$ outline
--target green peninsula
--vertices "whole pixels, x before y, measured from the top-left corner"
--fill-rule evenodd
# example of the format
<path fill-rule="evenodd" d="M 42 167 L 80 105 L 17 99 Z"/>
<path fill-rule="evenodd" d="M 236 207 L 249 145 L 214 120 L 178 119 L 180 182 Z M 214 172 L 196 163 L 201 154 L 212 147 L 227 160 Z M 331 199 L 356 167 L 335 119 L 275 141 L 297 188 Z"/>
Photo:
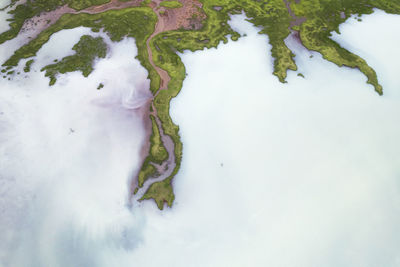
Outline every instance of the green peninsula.
<path fill-rule="evenodd" d="M 230 27 L 228 22 L 232 14 L 245 13 L 249 22 L 260 29 L 259 33 L 268 36 L 273 60 L 273 73 L 281 83 L 286 82 L 287 72 L 297 70 L 294 53 L 286 45 L 285 40 L 292 34 L 296 36 L 301 44 L 309 50 L 318 52 L 327 60 L 339 66 L 357 69 L 365 75 L 368 82 L 379 95 L 383 94 L 383 89 L 373 68 L 361 57 L 347 50 L 331 39 L 332 32 L 339 32 L 339 26 L 352 16 L 372 13 L 376 8 L 392 14 L 400 14 L 400 0 L 226 0 L 181 0 L 177 1 L 105 0 L 80 1 L 70 0 L 29 0 L 22 5 L 14 1 L 6 10 L 13 15 L 9 30 L 0 34 L 0 44 L 17 37 L 24 25 L 34 17 L 44 17 L 55 10 L 62 10 L 62 15 L 54 22 L 41 29 L 39 34 L 17 49 L 14 53 L 3 65 L 3 73 L 18 69 L 21 59 L 29 59 L 24 69 L 28 73 L 37 52 L 49 39 L 56 32 L 81 26 L 88 27 L 97 32 L 102 30 L 115 42 L 121 41 L 124 37 L 134 37 L 138 50 L 137 58 L 148 72 L 153 100 L 149 105 L 149 116 L 152 132 L 149 137 L 147 154 L 143 159 L 141 168 L 132 183 L 132 195 L 138 195 L 138 201 L 153 199 L 161 210 L 167 204 L 170 208 L 175 198 L 173 190 L 173 179 L 180 169 L 183 145 L 180 139 L 179 128 L 173 121 L 169 113 L 171 99 L 179 94 L 186 75 L 185 67 L 177 53 L 187 50 L 195 51 L 216 47 L 221 44 L 242 37 Z M 82 36 L 81 42 L 88 42 L 94 47 L 95 53 L 87 51 L 78 43 L 75 48 L 77 53 L 43 69 L 53 82 L 56 74 L 80 69 L 85 77 L 91 73 L 93 59 L 104 55 L 104 47 L 100 40 Z"/>

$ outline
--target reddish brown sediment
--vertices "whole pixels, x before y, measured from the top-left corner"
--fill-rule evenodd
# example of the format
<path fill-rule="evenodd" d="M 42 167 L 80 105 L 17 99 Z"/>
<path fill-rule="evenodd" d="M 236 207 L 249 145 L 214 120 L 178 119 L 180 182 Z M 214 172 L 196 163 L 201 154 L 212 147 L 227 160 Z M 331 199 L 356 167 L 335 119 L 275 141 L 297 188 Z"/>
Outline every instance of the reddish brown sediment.
<path fill-rule="evenodd" d="M 153 54 L 150 45 L 151 40 L 157 35 L 163 32 L 167 31 L 176 30 L 181 28 L 186 29 L 200 29 L 202 26 L 201 22 L 206 16 L 198 10 L 201 10 L 202 4 L 195 0 L 184 0 L 180 1 L 183 6 L 179 8 L 170 9 L 158 6 L 163 0 L 154 0 L 149 5 L 157 15 L 158 19 L 155 29 L 153 33 L 148 39 L 146 43 L 149 57 L 150 65 L 156 70 L 160 77 L 160 86 L 159 90 L 164 90 L 168 88 L 168 84 L 170 80 L 168 73 L 164 70 L 155 65 L 153 58 Z"/>
<path fill-rule="evenodd" d="M 153 60 L 153 55 L 152 50 L 150 44 L 151 40 L 157 35 L 162 32 L 165 31 L 165 26 L 164 21 L 161 17 L 159 13 L 155 10 L 156 8 L 154 7 L 155 3 L 151 2 L 150 6 L 151 6 L 157 15 L 158 18 L 157 21 L 154 32 L 153 32 L 147 40 L 146 43 L 149 61 L 151 65 L 157 72 L 160 77 L 160 86 L 159 90 L 167 89 L 168 84 L 170 80 L 168 73 L 164 70 L 155 65 L 154 61 Z"/>
<path fill-rule="evenodd" d="M 103 12 L 110 10 L 115 10 L 127 8 L 140 6 L 140 5 L 143 0 L 133 0 L 125 2 L 121 2 L 118 0 L 111 0 L 110 2 L 102 5 L 90 7 L 75 13 L 84 13 L 95 14 Z"/>
<path fill-rule="evenodd" d="M 182 28 L 185 29 L 200 29 L 202 26 L 202 22 L 205 17 L 205 13 L 201 12 L 202 4 L 196 0 L 181 0 L 182 7 L 178 8 L 169 9 L 169 8 L 160 7 L 156 8 L 155 12 L 161 12 L 161 19 L 165 22 L 163 22 L 165 26 L 164 31 L 175 30 Z M 156 3 L 158 4 L 163 1 L 157 0 Z"/>
<path fill-rule="evenodd" d="M 41 32 L 49 27 L 59 20 L 61 16 L 67 13 L 74 13 L 77 11 L 65 5 L 50 12 L 42 13 L 39 15 L 25 21 L 21 29 L 19 34 L 23 34 L 25 38 L 24 37 L 24 41 L 27 42 L 31 39 L 36 38 Z"/>
<path fill-rule="evenodd" d="M 150 108 L 153 99 L 149 99 L 143 106 L 137 109 L 138 115 L 142 118 L 143 124 L 145 131 L 145 140 L 149 140 L 152 133 L 152 126 L 150 118 Z M 140 151 L 140 158 L 143 159 L 147 157 L 150 147 L 150 143 L 146 142 L 142 147 Z"/>
<path fill-rule="evenodd" d="M 65 5 L 54 10 L 49 12 L 42 13 L 39 15 L 25 21 L 21 29 L 20 33 L 23 33 L 25 36 L 25 41 L 29 41 L 29 39 L 33 39 L 37 37 L 40 33 L 52 25 L 60 19 L 62 15 L 69 13 L 70 14 L 78 14 L 80 13 L 95 14 L 103 12 L 110 10 L 115 10 L 127 8 L 140 6 L 142 0 L 134 0 L 126 2 L 120 2 L 117 0 L 113 0 L 108 3 L 98 6 L 89 7 L 89 8 L 77 11 Z"/>

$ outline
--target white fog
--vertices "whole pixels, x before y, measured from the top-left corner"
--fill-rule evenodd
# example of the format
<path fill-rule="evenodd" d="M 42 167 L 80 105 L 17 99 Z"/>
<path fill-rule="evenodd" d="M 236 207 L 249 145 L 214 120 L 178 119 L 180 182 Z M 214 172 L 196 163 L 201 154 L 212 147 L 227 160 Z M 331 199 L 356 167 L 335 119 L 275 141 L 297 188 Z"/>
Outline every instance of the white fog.
<path fill-rule="evenodd" d="M 159 266 L 279 266 L 307 267 L 400 266 L 400 163 L 399 148 L 400 82 L 397 71 L 400 67 L 399 36 L 389 25 L 400 25 L 400 17 L 377 11 L 373 15 L 364 16 L 361 23 L 351 19 L 340 28 L 342 34 L 332 37 L 349 49 L 365 58 L 376 71 L 385 91 L 380 98 L 359 71 L 339 67 L 323 60 L 319 54 L 306 51 L 290 38 L 287 42 L 297 55 L 296 61 L 304 79 L 289 71 L 288 84 L 281 84 L 272 74 L 272 61 L 267 37 L 260 35 L 241 15 L 233 17 L 232 26 L 248 36 L 214 49 L 196 52 L 185 52 L 182 56 L 188 74 L 181 92 L 171 105 L 171 116 L 179 126 L 184 147 L 182 167 L 174 181 L 176 199 L 173 207 L 160 212 L 151 200 L 128 207 L 128 188 L 131 177 L 139 169 L 139 151 L 146 140 L 141 115 L 132 109 L 149 97 L 147 72 L 134 58 L 137 52 L 132 38 L 117 44 L 107 41 L 110 47 L 108 57 L 96 63 L 94 72 L 86 79 L 79 72 L 60 76 L 55 86 L 48 88 L 48 80 L 39 69 L 56 58 L 71 54 L 71 48 L 88 29 L 80 28 L 56 33 L 40 51 L 29 75 L 0 82 L 0 266 L 56 266 L 138 266 L 142 267 Z M 8 43 L 0 48 L 1 63 L 10 53 Z M 101 90 L 95 90 L 101 81 L 106 86 Z"/>

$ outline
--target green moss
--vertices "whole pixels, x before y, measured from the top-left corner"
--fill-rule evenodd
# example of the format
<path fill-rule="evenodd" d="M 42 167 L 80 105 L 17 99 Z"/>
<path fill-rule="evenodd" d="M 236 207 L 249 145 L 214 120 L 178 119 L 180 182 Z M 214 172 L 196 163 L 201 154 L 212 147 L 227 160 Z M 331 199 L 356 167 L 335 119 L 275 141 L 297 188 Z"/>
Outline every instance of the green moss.
<path fill-rule="evenodd" d="M 150 149 L 149 154 L 146 158 L 139 173 L 138 178 L 138 187 L 142 187 L 145 181 L 152 177 L 155 177 L 159 175 L 156 169 L 152 163 L 161 164 L 168 159 L 168 153 L 162 141 L 159 129 L 154 116 L 150 115 L 152 123 L 152 133 L 150 137 Z"/>
<path fill-rule="evenodd" d="M 69 1 L 67 0 L 68 6 L 76 10 L 80 10 L 93 6 L 105 4 L 111 1 L 112 0 L 69 0 Z"/>
<path fill-rule="evenodd" d="M 337 43 L 331 39 L 331 32 L 335 31 L 339 33 L 339 25 L 345 21 L 353 14 L 369 14 L 373 12 L 373 8 L 378 8 L 390 13 L 400 14 L 400 0 L 393 1 L 381 0 L 360 0 L 332 1 L 328 2 L 321 0 L 310 0 L 308 1 L 291 1 L 292 10 L 297 16 L 306 18 L 306 21 L 299 26 L 300 36 L 303 45 L 310 50 L 316 51 L 322 54 L 323 58 L 340 66 L 345 66 L 358 69 L 368 77 L 367 83 L 371 84 L 379 94 L 383 93 L 382 87 L 379 83 L 375 71 L 369 66 L 365 60 L 358 56 L 343 48 Z"/>
<path fill-rule="evenodd" d="M 229 27 L 228 21 L 231 14 L 245 13 L 251 23 L 260 29 L 259 33 L 268 36 L 274 67 L 273 73 L 281 82 L 285 82 L 288 70 L 297 70 L 293 52 L 285 45 L 285 40 L 293 30 L 298 31 L 301 42 L 308 49 L 321 53 L 323 57 L 339 66 L 346 66 L 358 69 L 367 76 L 368 82 L 382 95 L 382 88 L 379 84 L 375 71 L 360 57 L 343 48 L 330 38 L 332 30 L 339 32 L 339 25 L 345 21 L 353 14 L 371 14 L 374 8 L 379 8 L 389 13 L 400 14 L 400 0 L 310 0 L 304 1 L 284 0 L 199 0 L 202 4 L 202 11 L 207 17 L 200 30 L 186 30 L 182 29 L 160 33 L 151 40 L 149 45 L 152 51 L 154 64 L 167 71 L 171 79 L 166 90 L 158 91 L 161 79 L 148 60 L 146 41 L 154 30 L 157 18 L 151 8 L 145 6 L 149 5 L 150 0 L 142 1 L 142 7 L 108 11 L 103 13 L 93 15 L 85 14 L 65 14 L 59 21 L 42 32 L 38 37 L 16 51 L 13 56 L 3 64 L 8 71 L 22 59 L 35 56 L 43 44 L 47 42 L 52 34 L 63 29 L 69 29 L 81 26 L 91 27 L 94 32 L 103 28 L 113 41 L 120 41 L 124 36 L 134 37 L 138 48 L 138 58 L 143 66 L 148 70 L 151 83 L 150 88 L 155 96 L 153 104 L 162 129 L 157 125 L 157 118 L 151 117 L 153 132 L 150 138 L 150 149 L 139 173 L 138 180 L 139 188 L 149 177 L 157 177 L 159 174 L 154 164 L 164 162 L 169 156 L 162 142 L 161 131 L 172 138 L 174 145 L 175 167 L 171 175 L 163 181 L 152 184 L 142 198 L 155 200 L 161 210 L 166 202 L 170 207 L 174 199 L 172 180 L 180 168 L 182 153 L 182 145 L 179 134 L 179 127 L 173 123 L 169 113 L 171 99 L 179 94 L 186 74 L 185 67 L 177 53 L 185 50 L 196 51 L 217 46 L 228 41 L 228 36 L 235 41 L 241 36 Z M 27 4 L 16 6 L 10 30 L 0 35 L 0 43 L 16 36 L 24 20 L 45 11 L 53 10 L 63 2 L 76 9 L 81 9 L 88 5 L 104 3 L 109 1 L 37 0 L 32 2 L 28 0 Z M 179 1 L 163 1 L 160 6 L 172 8 L 181 7 Z M 302 23 L 293 25 L 295 18 L 301 18 Z M 293 14 L 288 11 L 287 2 Z M 54 76 L 51 82 L 55 82 Z"/>
<path fill-rule="evenodd" d="M 178 1 L 162 1 L 160 4 L 160 6 L 167 8 L 173 9 L 176 8 L 180 8 L 184 6 Z"/>
<path fill-rule="evenodd" d="M 159 176 L 159 175 L 156 168 L 155 167 L 151 162 L 151 158 L 149 155 L 145 160 L 139 172 L 138 177 L 138 187 L 143 187 L 145 181 L 152 177 L 156 177 Z"/>
<path fill-rule="evenodd" d="M 102 83 L 100 83 L 97 88 L 97 90 L 102 90 L 100 89 L 104 88 L 104 84 Z"/>
<path fill-rule="evenodd" d="M 46 66 L 40 70 L 42 71 L 46 71 L 45 77 L 50 77 L 50 85 L 53 85 L 56 81 L 56 77 L 58 73 L 64 74 L 68 72 L 81 71 L 84 77 L 88 77 L 93 70 L 93 63 L 96 58 L 106 58 L 107 46 L 104 41 L 103 38 L 99 37 L 95 38 L 89 35 L 85 35 L 80 38 L 78 43 L 72 48 L 75 52 L 75 54 L 64 58 L 60 61 L 54 64 Z"/>
<path fill-rule="evenodd" d="M 165 179 L 165 180 L 158 182 L 153 183 L 142 197 L 140 200 L 153 199 L 154 199 L 157 205 L 160 210 L 163 210 L 165 202 L 170 208 L 175 198 L 172 187 L 171 183 L 171 179 Z"/>
<path fill-rule="evenodd" d="M 133 193 L 135 195 L 136 195 L 139 189 L 140 188 L 136 187 Z"/>
<path fill-rule="evenodd" d="M 179 30 L 162 33 L 153 38 L 150 44 L 152 49 L 154 62 L 159 67 L 167 71 L 171 79 L 168 85 L 168 90 L 161 90 L 154 100 L 154 104 L 165 134 L 171 136 L 175 146 L 176 166 L 173 173 L 166 181 L 172 179 L 179 169 L 182 153 L 182 146 L 179 135 L 179 127 L 172 122 L 169 112 L 171 99 L 179 93 L 185 76 L 185 68 L 176 52 L 182 52 L 186 50 L 196 51 L 217 46 L 221 42 L 227 42 L 226 36 L 230 35 L 233 40 L 237 40 L 240 36 L 228 26 L 229 14 L 245 12 L 251 23 L 261 28 L 260 33 L 268 35 L 271 46 L 271 53 L 274 59 L 274 73 L 281 82 L 285 82 L 288 70 L 297 70 L 293 52 L 285 45 L 285 40 L 290 33 L 289 29 L 293 18 L 289 13 L 283 0 L 260 1 L 240 0 L 235 1 L 223 0 L 202 0 L 203 10 L 208 17 L 204 26 L 200 31 Z M 309 40 L 313 43 L 318 43 L 322 40 L 327 44 L 321 48 L 311 45 L 305 41 L 305 46 L 310 49 L 321 52 L 326 59 L 339 65 L 344 65 L 352 67 L 357 67 L 370 78 L 368 82 L 375 86 L 376 92 L 381 93 L 382 89 L 377 81 L 375 72 L 359 57 L 352 54 L 339 46 L 329 38 L 329 30 L 325 39 L 315 35 Z M 158 197 L 157 193 L 172 199 L 173 194 L 171 186 L 162 186 L 166 183 L 160 182 L 146 192 L 144 199 L 151 198 L 155 199 L 159 207 L 161 202 L 166 197 Z M 307 36 L 307 24 L 311 20 L 308 15 L 300 12 L 294 7 L 297 18 L 305 17 L 307 21 L 297 27 L 300 31 L 300 35 L 303 42 L 303 36 Z M 319 9 L 309 4 L 316 1 L 300 1 L 300 6 L 303 2 L 308 13 Z M 330 21 L 330 17 L 316 12 L 315 21 L 319 19 Z M 333 7 L 336 1 L 327 2 L 321 0 L 320 5 L 324 5 L 328 9 Z M 369 13 L 372 7 L 364 6 L 359 12 Z M 331 24 L 330 30 L 336 30 L 339 24 L 329 22 Z M 320 21 L 316 25 L 324 25 L 328 22 Z M 337 21 L 344 22 L 336 16 Z M 400 11 L 392 6 L 392 10 Z M 336 13 L 340 18 L 340 13 Z"/>
<path fill-rule="evenodd" d="M 147 47 L 145 42 L 154 30 L 157 18 L 151 8 L 145 7 L 136 7 L 134 8 L 128 8 L 120 10 L 110 10 L 102 13 L 94 14 L 88 14 L 84 13 L 78 14 L 65 14 L 54 24 L 42 32 L 34 39 L 27 44 L 18 49 L 3 65 L 12 67 L 17 65 L 21 59 L 34 57 L 40 48 L 48 41 L 52 34 L 64 29 L 70 29 L 82 26 L 88 27 L 95 31 L 98 31 L 103 28 L 105 32 L 109 35 L 112 41 L 120 41 L 125 37 L 134 37 L 138 50 L 138 59 L 141 63 L 149 72 L 149 78 L 151 81 L 150 88 L 154 93 L 159 87 L 160 79 L 157 73 L 152 67 L 148 59 Z"/>
<path fill-rule="evenodd" d="M 39 15 L 43 12 L 49 12 L 54 10 L 62 6 L 67 5 L 75 10 L 79 10 L 87 8 L 96 5 L 104 4 L 109 2 L 111 0 L 33 0 L 28 0 L 23 4 L 17 5 L 15 9 L 8 12 L 14 16 L 10 20 L 9 18 L 11 28 L 7 31 L 1 34 L 0 35 L 0 44 L 4 43 L 5 41 L 10 40 L 16 37 L 21 29 L 25 20 L 32 18 Z M 15 5 L 16 1 L 13 1 Z"/>
<path fill-rule="evenodd" d="M 142 0 L 141 6 L 148 6 L 151 2 L 151 0 L 144 0 L 143 2 Z"/>
<path fill-rule="evenodd" d="M 160 132 L 155 119 L 154 116 L 150 115 L 150 117 L 152 121 L 152 130 L 153 128 L 152 134 L 150 138 L 150 145 L 151 143 L 150 150 L 150 156 L 152 157 L 152 161 L 160 164 L 164 161 L 168 159 L 168 153 L 164 146 L 164 145 L 161 139 Z"/>
<path fill-rule="evenodd" d="M 290 23 L 290 17 L 287 13 L 286 16 L 279 19 L 279 14 L 275 15 L 270 14 L 273 9 L 278 7 L 282 15 L 286 8 L 280 1 L 274 1 L 269 4 L 249 1 L 209 1 L 203 1 L 203 9 L 208 18 L 201 30 L 197 31 L 179 30 L 162 33 L 153 38 L 150 44 L 153 54 L 153 59 L 156 65 L 167 71 L 171 79 L 168 85 L 168 90 L 161 90 L 154 100 L 154 104 L 165 134 L 169 135 L 172 139 L 174 143 L 175 161 L 176 166 L 171 175 L 168 179 L 171 180 L 176 174 L 180 167 L 182 155 L 182 145 L 179 134 L 179 127 L 173 123 L 169 113 L 171 99 L 179 94 L 186 74 L 185 68 L 176 52 L 182 52 L 185 50 L 195 51 L 218 46 L 221 42 L 226 43 L 228 40 L 226 36 L 230 35 L 233 40 L 237 40 L 240 36 L 237 32 L 233 31 L 228 24 L 229 14 L 240 13 L 244 6 L 249 17 L 253 17 L 252 22 L 258 26 L 264 23 L 266 25 L 261 33 L 275 33 L 271 39 L 273 44 L 273 54 L 277 57 L 284 57 L 284 59 L 275 61 L 276 74 L 281 76 L 282 81 L 286 76 L 286 68 L 297 69 L 293 63 L 292 59 L 293 55 L 285 45 L 284 40 L 289 33 L 288 27 Z M 161 191 L 153 188 L 149 189 L 145 194 L 145 198 L 155 197 L 156 192 Z M 168 195 L 171 200 L 173 195 L 172 187 L 163 187 L 163 195 Z M 219 10 L 214 9 L 214 6 L 219 6 L 223 8 Z M 274 24 L 274 28 L 268 25 L 268 23 Z M 155 201 L 160 205 L 160 199 Z M 160 188 L 156 184 L 154 188 Z"/>

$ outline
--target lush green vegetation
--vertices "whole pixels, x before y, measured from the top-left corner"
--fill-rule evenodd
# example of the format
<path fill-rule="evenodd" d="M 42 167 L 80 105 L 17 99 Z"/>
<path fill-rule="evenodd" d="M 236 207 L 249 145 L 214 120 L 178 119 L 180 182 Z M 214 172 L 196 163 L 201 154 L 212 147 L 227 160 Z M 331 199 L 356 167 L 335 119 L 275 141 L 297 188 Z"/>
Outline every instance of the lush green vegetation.
<path fill-rule="evenodd" d="M 390 13 L 400 14 L 400 0 L 391 1 L 383 0 L 359 0 L 331 1 L 327 2 L 322 0 L 299 1 L 299 4 L 295 1 L 291 0 L 291 6 L 294 13 L 299 17 L 305 17 L 307 20 L 296 28 L 300 33 L 300 37 L 303 44 L 306 48 L 321 53 L 323 57 L 339 66 L 346 66 L 358 69 L 367 76 L 369 84 L 373 85 L 375 89 L 379 94 L 383 93 L 382 87 L 379 83 L 375 71 L 369 66 L 365 60 L 358 56 L 343 48 L 337 43 L 330 38 L 333 31 L 339 32 L 339 25 L 345 21 L 353 14 L 369 14 L 373 12 L 373 8 L 378 8 Z"/>
<path fill-rule="evenodd" d="M 167 8 L 173 9 L 174 8 L 179 8 L 183 6 L 179 1 L 162 1 L 160 4 L 160 6 Z"/>
<path fill-rule="evenodd" d="M 140 200 L 153 199 L 154 199 L 159 209 L 162 210 L 164 206 L 164 202 L 165 203 L 170 207 L 171 207 L 175 198 L 174 193 L 173 195 L 172 180 L 172 175 L 171 177 L 159 182 L 154 183 L 151 185 L 147 191 Z"/>
<path fill-rule="evenodd" d="M 74 55 L 65 57 L 60 61 L 54 64 L 43 67 L 41 71 L 46 71 L 45 77 L 50 77 L 50 85 L 54 85 L 56 81 L 56 75 L 60 73 L 63 74 L 68 72 L 81 71 L 84 77 L 87 77 L 93 70 L 93 63 L 96 58 L 105 58 L 107 51 L 107 46 L 102 37 L 95 38 L 89 35 L 84 35 L 76 45 L 72 49 L 76 52 Z"/>
<path fill-rule="evenodd" d="M 153 161 L 160 164 L 167 159 L 168 159 L 168 153 L 163 144 L 160 134 L 160 132 L 155 119 L 154 116 L 150 115 L 150 117 L 152 121 L 152 128 L 153 130 L 150 139 L 151 146 L 150 147 L 150 156 L 152 157 Z"/>
<path fill-rule="evenodd" d="M 262 4 L 250 1 L 232 1 L 204 0 L 203 3 L 203 9 L 208 18 L 204 24 L 203 28 L 199 31 L 185 30 L 179 30 L 162 33 L 154 37 L 150 43 L 153 53 L 153 59 L 156 65 L 167 71 L 171 79 L 168 85 L 168 90 L 161 90 L 154 100 L 154 104 L 163 127 L 164 133 L 170 136 L 174 142 L 175 160 L 176 165 L 170 177 L 163 181 L 152 184 L 148 191 L 144 194 L 143 199 L 154 199 L 159 207 L 165 202 L 170 206 L 174 198 L 173 189 L 171 185 L 172 180 L 178 171 L 180 167 L 182 155 L 182 145 L 179 134 L 179 127 L 174 124 L 169 114 L 170 104 L 171 99 L 179 94 L 186 73 L 184 65 L 176 52 L 182 52 L 185 50 L 195 51 L 218 46 L 221 42 L 226 43 L 228 40 L 226 35 L 230 35 L 232 40 L 236 40 L 241 36 L 231 29 L 227 22 L 230 14 L 240 13 L 244 6 L 249 8 L 249 16 L 259 17 L 253 19 L 253 23 L 258 24 L 265 20 L 275 24 L 278 29 L 285 29 L 283 34 L 286 36 L 280 41 L 273 42 L 285 48 L 278 47 L 274 53 L 290 59 L 288 64 L 284 62 L 288 59 L 275 61 L 276 69 L 285 63 L 287 68 L 291 68 L 290 61 L 292 57 L 291 53 L 287 48 L 283 40 L 290 33 L 285 25 L 290 26 L 290 16 L 279 20 L 278 16 L 264 14 L 264 17 L 255 13 L 261 10 Z M 272 27 L 268 27 L 265 31 L 273 31 Z M 278 7 L 285 8 L 279 1 Z M 286 77 L 286 68 L 283 75 L 282 76 Z M 286 24 L 282 25 L 280 24 L 286 21 Z M 278 36 L 283 36 L 282 34 L 275 34 Z"/>
<path fill-rule="evenodd" d="M 168 159 L 168 153 L 162 141 L 160 133 L 160 129 L 159 129 L 155 118 L 152 114 L 150 116 L 152 123 L 152 133 L 150 137 L 150 149 L 149 154 L 146 158 L 139 173 L 138 178 L 138 187 L 142 187 L 145 181 L 151 177 L 156 177 L 159 175 L 156 168 L 151 163 L 161 164 Z"/>
<path fill-rule="evenodd" d="M 149 7 L 138 7 L 119 10 L 112 10 L 97 14 L 88 14 L 84 13 L 78 14 L 65 14 L 54 24 L 42 32 L 34 39 L 27 44 L 18 49 L 2 66 L 9 68 L 17 65 L 21 59 L 34 57 L 40 48 L 48 41 L 52 34 L 64 29 L 71 29 L 81 26 L 90 27 L 94 31 L 98 31 L 102 28 L 109 35 L 112 41 L 120 41 L 125 37 L 131 37 L 135 38 L 138 51 L 137 57 L 143 66 L 148 70 L 151 83 L 151 89 L 154 93 L 159 87 L 160 79 L 156 71 L 152 68 L 148 59 L 148 54 L 145 42 L 154 30 L 155 25 L 157 18 L 154 12 Z"/>
<path fill-rule="evenodd" d="M 24 72 L 30 72 L 31 66 L 34 62 L 34 61 L 35 60 L 31 59 L 27 61 L 24 68 Z"/>
<path fill-rule="evenodd" d="M 104 4 L 109 2 L 112 0 L 65 0 L 66 4 L 70 7 L 76 10 L 80 10 L 93 6 Z M 38 0 L 34 0 L 36 1 Z"/>
<path fill-rule="evenodd" d="M 11 28 L 7 31 L 1 34 L 0 35 L 0 44 L 1 44 L 8 40 L 15 38 L 18 34 L 22 27 L 25 20 L 32 18 L 39 15 L 43 12 L 47 12 L 52 11 L 62 6 L 67 5 L 72 8 L 76 10 L 81 10 L 87 8 L 91 6 L 102 4 L 109 2 L 111 0 L 27 0 L 25 4 L 17 5 L 15 9 L 11 10 L 9 13 L 13 15 L 13 18 L 9 20 Z M 12 4 L 16 2 L 14 1 Z"/>
<path fill-rule="evenodd" d="M 161 209 L 165 201 L 169 206 L 174 197 L 171 183 L 172 179 L 179 169 L 182 155 L 182 146 L 179 136 L 179 127 L 173 123 L 169 114 L 170 100 L 180 92 L 185 75 L 185 68 L 176 52 L 182 52 L 186 50 L 196 51 L 217 46 L 221 42 L 227 42 L 226 36 L 230 35 L 233 40 L 239 39 L 239 34 L 233 31 L 227 23 L 230 14 L 245 12 L 251 23 L 261 28 L 260 34 L 267 34 L 272 47 L 271 52 L 274 59 L 274 73 L 281 82 L 285 82 L 288 70 L 298 70 L 293 59 L 294 55 L 286 45 L 285 40 L 290 33 L 290 24 L 294 19 L 290 14 L 283 0 L 260 1 L 240 0 L 201 0 L 207 19 L 202 29 L 198 31 L 188 30 L 179 30 L 162 33 L 152 39 L 150 44 L 152 48 L 154 61 L 156 65 L 167 71 L 171 78 L 167 90 L 162 90 L 156 97 L 154 102 L 165 133 L 171 136 L 175 144 L 176 166 L 172 175 L 167 180 L 153 183 L 142 199 L 154 199 Z M 305 17 L 307 21 L 295 29 L 300 31 L 301 39 L 307 48 L 320 52 L 326 59 L 340 66 L 344 65 L 360 69 L 368 78 L 368 82 L 372 84 L 378 93 L 382 93 L 382 89 L 377 80 L 375 72 L 367 64 L 364 60 L 341 47 L 329 38 L 329 32 L 338 29 L 338 25 L 346 19 L 339 19 L 341 15 L 339 6 L 349 2 L 339 1 L 316 1 L 300 1 L 293 8 L 297 17 Z M 374 5 L 367 2 L 358 9 L 346 10 L 346 15 L 370 13 Z M 400 13 L 400 8 L 392 2 L 382 1 L 388 6 L 375 5 L 380 8 L 393 13 Z M 326 30 L 323 25 L 331 25 Z M 292 6 L 296 1 L 290 1 Z M 332 13 L 336 19 L 332 20 Z M 317 32 L 316 35 L 309 34 Z"/>
<path fill-rule="evenodd" d="M 321 53 L 323 57 L 339 66 L 346 66 L 358 69 L 367 76 L 368 82 L 382 95 L 382 88 L 379 84 L 375 71 L 360 57 L 343 48 L 330 38 L 332 31 L 339 31 L 339 25 L 353 14 L 368 14 L 373 12 L 373 8 L 379 8 L 389 13 L 400 14 L 400 0 L 309 0 L 305 1 L 287 0 L 199 0 L 203 5 L 201 10 L 207 17 L 200 30 L 188 30 L 182 29 L 160 33 L 149 41 L 154 63 L 168 73 L 171 79 L 168 85 L 168 90 L 158 90 L 160 86 L 160 77 L 149 62 L 146 42 L 154 30 L 157 18 L 156 14 L 147 5 L 149 1 L 142 1 L 142 7 L 109 11 L 93 15 L 85 14 L 66 14 L 56 23 L 45 30 L 36 38 L 16 51 L 13 56 L 4 63 L 3 73 L 8 72 L 23 59 L 33 57 L 52 34 L 63 29 L 69 29 L 81 26 L 91 27 L 95 32 L 103 28 L 113 41 L 120 41 L 124 36 L 134 37 L 138 48 L 138 58 L 143 66 L 148 70 L 151 82 L 150 89 L 155 96 L 154 105 L 157 117 L 151 116 L 152 130 L 149 153 L 144 162 L 138 176 L 138 186 L 142 187 L 144 182 L 151 177 L 160 176 L 154 164 L 160 164 L 168 158 L 168 153 L 162 141 L 162 133 L 171 137 L 174 143 L 175 167 L 171 175 L 164 180 L 152 184 L 141 199 L 154 199 L 161 210 L 166 202 L 170 207 L 174 199 L 172 181 L 180 167 L 182 155 L 182 145 L 179 134 L 179 127 L 173 123 L 169 113 L 171 99 L 178 95 L 186 75 L 185 67 L 177 53 L 186 50 L 195 51 L 218 46 L 221 42 L 226 43 L 229 39 L 236 40 L 241 36 L 229 27 L 228 21 L 231 14 L 245 13 L 251 23 L 260 29 L 260 34 L 268 35 L 274 64 L 274 74 L 281 82 L 285 82 L 288 70 L 297 70 L 293 52 L 285 45 L 285 40 L 293 30 L 298 31 L 301 41 L 306 48 Z M 91 5 L 109 2 L 105 0 L 82 1 L 74 0 L 28 0 L 27 4 L 18 6 L 13 12 L 14 16 L 11 22 L 11 30 L 0 35 L 0 43 L 16 36 L 24 20 L 45 11 L 52 10 L 61 4 L 67 4 L 74 9 L 81 9 Z M 160 5 L 169 8 L 176 8 L 182 5 L 177 1 L 163 1 Z M 26 62 L 25 69 L 29 70 L 33 60 Z M 50 66 L 63 66 L 64 60 Z M 301 24 L 294 23 L 296 18 L 301 18 Z M 66 65 L 80 65 L 71 61 Z M 289 3 L 292 15 L 285 3 Z"/>
<path fill-rule="evenodd" d="M 143 187 L 145 181 L 152 177 L 157 177 L 160 175 L 157 170 L 155 166 L 151 163 L 151 157 L 149 154 L 144 161 L 138 175 L 138 188 Z"/>

